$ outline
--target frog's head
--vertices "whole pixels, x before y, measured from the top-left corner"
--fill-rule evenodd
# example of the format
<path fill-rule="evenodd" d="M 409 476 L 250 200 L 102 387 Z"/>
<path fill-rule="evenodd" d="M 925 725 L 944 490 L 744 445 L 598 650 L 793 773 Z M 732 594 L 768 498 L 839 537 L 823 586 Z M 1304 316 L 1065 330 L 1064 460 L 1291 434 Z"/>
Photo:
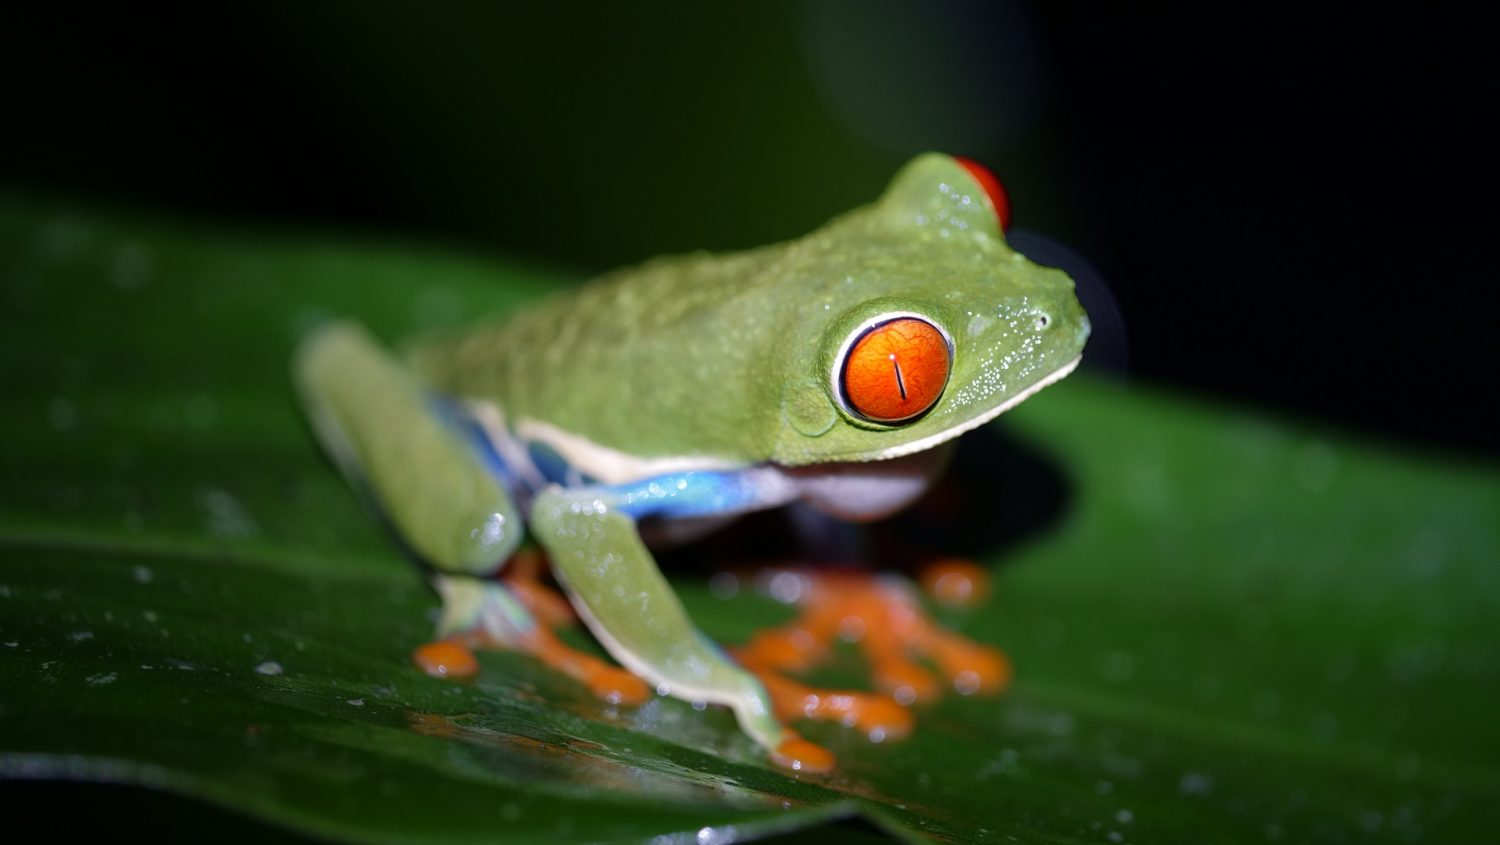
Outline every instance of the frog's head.
<path fill-rule="evenodd" d="M 773 458 L 784 465 L 886 460 L 927 450 L 985 423 L 1072 371 L 1078 362 L 1091 327 L 1067 274 L 1033 263 L 1007 246 L 1000 221 L 1004 200 L 981 168 L 945 155 L 926 154 L 904 166 L 880 200 L 839 218 L 790 247 L 778 271 L 801 286 L 783 320 L 816 343 L 786 344 L 780 354 L 782 379 L 781 418 Z"/>

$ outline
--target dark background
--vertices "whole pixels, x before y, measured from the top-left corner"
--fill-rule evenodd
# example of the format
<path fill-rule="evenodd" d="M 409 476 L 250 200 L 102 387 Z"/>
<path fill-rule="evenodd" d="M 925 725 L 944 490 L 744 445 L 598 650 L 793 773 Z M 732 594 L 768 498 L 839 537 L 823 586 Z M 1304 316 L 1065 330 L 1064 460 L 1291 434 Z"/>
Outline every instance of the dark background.
<path fill-rule="evenodd" d="M 1097 267 L 1119 305 L 1129 349 L 1103 318 L 1097 354 L 1135 380 L 1327 421 L 1391 441 L 1492 456 L 1500 454 L 1494 394 L 1497 176 L 1495 22 L 1387 3 L 1333 8 L 1177 4 L 1125 10 L 1108 3 L 758 3 L 723 9 L 671 4 L 560 4 L 508 10 L 481 1 L 441 4 L 300 3 L 287 1 L 183 9 L 124 4 L 7 11 L 0 33 L 0 190 L 66 197 L 119 209 L 358 237 L 388 237 L 540 259 L 582 274 L 677 249 L 743 247 L 802 234 L 835 213 L 874 197 L 903 160 L 924 148 L 963 153 L 989 163 L 1010 186 L 1019 226 L 1067 244 Z"/>

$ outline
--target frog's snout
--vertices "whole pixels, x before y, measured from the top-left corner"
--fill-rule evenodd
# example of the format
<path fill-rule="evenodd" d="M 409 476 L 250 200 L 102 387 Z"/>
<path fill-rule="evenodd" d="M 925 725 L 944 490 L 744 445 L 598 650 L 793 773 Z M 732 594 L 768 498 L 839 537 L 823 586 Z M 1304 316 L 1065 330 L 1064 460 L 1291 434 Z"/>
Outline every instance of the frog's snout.
<path fill-rule="evenodd" d="M 1082 309 L 1080 305 L 1081 316 L 1080 317 L 1079 326 L 1076 332 L 1076 341 L 1078 348 L 1082 349 L 1086 344 L 1092 330 L 1091 322 L 1086 312 L 1082 312 Z"/>
<path fill-rule="evenodd" d="M 1080 354 L 1087 342 L 1092 330 L 1091 322 L 1087 313 L 1078 299 L 1070 295 L 1066 306 L 1069 313 L 1069 319 L 1065 322 L 1071 329 L 1072 334 L 1070 346 L 1076 354 Z"/>
<path fill-rule="evenodd" d="M 1055 291 L 1043 311 L 1049 319 L 1048 333 L 1057 333 L 1052 343 L 1067 350 L 1068 359 L 1073 359 L 1083 352 L 1083 345 L 1088 344 L 1089 336 L 1095 325 L 1089 322 L 1089 314 L 1084 310 L 1072 280 L 1064 273 L 1058 272 Z"/>
<path fill-rule="evenodd" d="M 1073 281 L 1062 272 L 1049 274 L 1043 295 L 1035 302 L 1031 327 L 1036 338 L 1061 361 L 1068 361 L 1080 355 L 1091 333 L 1091 322 L 1075 293 Z"/>

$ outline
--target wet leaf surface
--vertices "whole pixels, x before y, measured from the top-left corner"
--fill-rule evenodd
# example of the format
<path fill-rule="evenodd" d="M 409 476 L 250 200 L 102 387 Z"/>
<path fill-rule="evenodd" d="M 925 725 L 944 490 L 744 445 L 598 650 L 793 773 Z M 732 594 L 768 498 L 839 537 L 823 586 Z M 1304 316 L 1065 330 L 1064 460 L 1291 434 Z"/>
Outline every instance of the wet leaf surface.
<path fill-rule="evenodd" d="M 1394 452 L 1334 434 L 1074 377 L 1006 417 L 1008 432 L 1058 479 L 1046 487 L 996 471 L 991 494 L 968 473 L 965 510 L 1020 512 L 1044 495 L 1058 500 L 1049 519 L 980 551 L 997 573 L 997 594 L 980 610 L 943 616 L 970 637 L 1007 648 L 1019 669 L 1015 690 L 997 699 L 952 697 L 923 712 L 908 741 L 875 745 L 834 726 L 805 727 L 842 760 L 832 776 L 793 776 L 770 767 L 724 712 L 659 698 L 638 709 L 606 707 L 522 656 L 486 653 L 480 681 L 458 686 L 421 677 L 406 656 L 430 631 L 436 598 L 314 448 L 290 393 L 286 369 L 296 337 L 325 316 L 355 315 L 387 339 L 453 327 L 540 296 L 559 280 L 531 266 L 327 236 L 223 233 L 185 222 L 140 221 L 15 198 L 0 201 L 0 270 L 4 275 L 5 450 L 0 450 L 0 778 L 127 783 L 200 799 L 303 833 L 359 841 L 709 841 L 769 835 L 859 814 L 895 835 L 967 841 L 1474 841 L 1492 831 L 1500 786 L 1492 703 L 1500 687 L 1500 476 L 1493 468 Z M 718 598 L 695 571 L 678 582 L 684 600 L 711 635 L 733 642 L 785 612 L 757 597 Z M 982 432 L 979 448 L 1013 449 Z"/>

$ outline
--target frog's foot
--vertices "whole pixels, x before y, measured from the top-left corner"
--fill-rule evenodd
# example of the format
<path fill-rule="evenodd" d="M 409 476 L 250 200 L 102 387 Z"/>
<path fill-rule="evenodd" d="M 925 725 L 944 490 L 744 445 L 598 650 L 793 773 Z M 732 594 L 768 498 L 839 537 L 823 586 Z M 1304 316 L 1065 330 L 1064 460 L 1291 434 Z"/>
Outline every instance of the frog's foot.
<path fill-rule="evenodd" d="M 520 549 L 507 564 L 502 579 L 524 606 L 531 611 L 540 622 L 549 628 L 555 629 L 574 625 L 578 621 L 575 612 L 565 596 L 542 581 L 542 574 L 546 568 L 546 557 L 539 549 L 529 547 Z"/>
<path fill-rule="evenodd" d="M 761 661 L 765 654 L 752 645 L 733 652 L 734 656 L 763 683 L 771 699 L 777 718 L 785 722 L 803 718 L 835 722 L 862 732 L 874 742 L 903 738 L 910 733 L 913 722 L 910 712 L 887 696 L 854 691 L 819 689 L 790 679 L 779 673 L 778 668 Z"/>
<path fill-rule="evenodd" d="M 587 686 L 594 695 L 611 703 L 635 705 L 644 702 L 650 693 L 645 683 L 631 673 L 571 647 L 557 637 L 551 626 L 571 623 L 575 617 L 564 599 L 537 580 L 535 568 L 523 564 L 515 573 L 498 582 L 461 576 L 436 575 L 434 583 L 443 600 L 443 614 L 438 627 L 438 640 L 415 649 L 413 662 L 431 676 L 459 679 L 472 677 L 479 669 L 471 649 L 482 648 L 520 652 L 531 655 L 553 669 Z"/>
<path fill-rule="evenodd" d="M 760 674 L 781 708 L 782 690 L 788 703 L 797 700 L 775 673 L 806 669 L 823 661 L 836 639 L 858 645 L 870 665 L 875 686 L 903 706 L 939 698 L 944 685 L 920 661 L 930 661 L 951 689 L 961 694 L 996 693 L 1008 686 L 1011 676 L 1010 660 L 999 650 L 972 642 L 935 624 L 925 612 L 914 590 L 903 581 L 864 573 L 779 570 L 768 573 L 767 589 L 775 598 L 801 608 L 799 618 L 782 627 L 759 633 L 739 654 L 742 661 Z M 800 688 L 794 695 L 811 697 L 795 708 L 802 715 L 847 722 L 853 713 L 881 714 L 867 719 L 856 714 L 852 723 L 876 734 L 882 724 L 889 723 L 883 736 L 900 736 L 897 721 L 867 703 L 870 697 L 850 701 L 849 708 L 829 704 L 848 694 Z M 921 578 L 941 601 L 958 604 L 978 599 L 988 587 L 983 570 L 965 561 L 944 561 Z"/>
<path fill-rule="evenodd" d="M 947 606 L 959 608 L 973 608 L 989 595 L 990 587 L 990 576 L 982 567 L 970 560 L 956 557 L 937 559 L 925 566 L 918 574 L 918 580 L 924 591 L 934 600 Z"/>
<path fill-rule="evenodd" d="M 545 664 L 587 686 L 595 696 L 612 704 L 639 705 L 649 697 L 650 691 L 644 681 L 624 669 L 572 648 L 563 642 L 548 628 L 538 627 L 528 646 L 528 652 Z"/>

